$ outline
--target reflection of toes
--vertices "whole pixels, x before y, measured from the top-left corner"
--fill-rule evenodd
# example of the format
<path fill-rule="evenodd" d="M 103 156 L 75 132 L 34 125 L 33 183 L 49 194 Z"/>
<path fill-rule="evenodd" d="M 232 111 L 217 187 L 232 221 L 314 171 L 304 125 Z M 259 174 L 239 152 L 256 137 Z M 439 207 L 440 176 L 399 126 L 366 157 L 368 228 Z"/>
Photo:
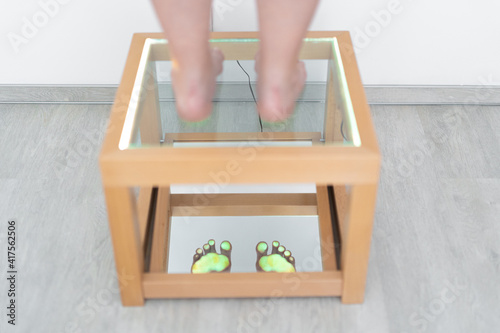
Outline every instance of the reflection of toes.
<path fill-rule="evenodd" d="M 284 251 L 284 256 L 287 260 L 291 255 L 291 252 L 289 250 L 285 250 L 287 251 Z"/>
<path fill-rule="evenodd" d="M 209 248 L 209 253 L 216 253 L 215 245 L 215 241 L 212 239 L 211 238 L 208 242 Z"/>
<path fill-rule="evenodd" d="M 280 245 L 278 241 L 273 241 L 272 244 L 272 254 L 274 254 L 278 253 L 278 249 L 279 245 Z"/>
<path fill-rule="evenodd" d="M 291 264 L 295 267 L 295 261 L 293 256 L 291 256 L 291 251 L 287 250 L 284 253 L 284 258 Z"/>
<path fill-rule="evenodd" d="M 217 254 L 215 247 L 215 241 L 211 238 L 207 243 L 203 245 L 203 249 L 199 248 L 195 251 L 193 258 L 193 263 L 191 268 L 191 272 L 196 274 L 198 273 L 221 272 L 229 272 L 231 267 L 231 260 L 230 258 L 232 247 L 229 241 L 222 241 L 220 248 L 221 254 Z"/>
<path fill-rule="evenodd" d="M 295 272 L 295 261 L 292 255 L 291 251 L 287 250 L 283 245 L 280 245 L 278 241 L 273 241 L 272 246 L 271 254 L 267 256 L 267 251 L 268 247 L 266 242 L 259 242 L 256 249 L 257 251 L 257 260 L 256 265 L 257 271 L 262 272 L 262 271 L 269 272 Z"/>
<path fill-rule="evenodd" d="M 195 255 L 193 257 L 193 264 L 200 259 L 203 254 L 203 250 L 200 248 L 199 248 L 195 251 Z"/>
<path fill-rule="evenodd" d="M 230 262 L 231 258 L 231 255 L 232 247 L 230 242 L 228 241 L 223 241 L 220 246 L 220 248 L 221 254 L 226 256 L 229 260 Z"/>
<path fill-rule="evenodd" d="M 259 254 L 263 255 L 267 255 L 268 246 L 266 242 L 259 242 L 257 245 L 256 249 Z"/>
<path fill-rule="evenodd" d="M 256 247 L 257 254 L 257 258 L 256 267 L 257 271 L 262 271 L 262 269 L 259 264 L 259 261 L 262 257 L 267 255 L 268 249 L 268 244 L 265 242 L 262 241 L 258 243 Z"/>

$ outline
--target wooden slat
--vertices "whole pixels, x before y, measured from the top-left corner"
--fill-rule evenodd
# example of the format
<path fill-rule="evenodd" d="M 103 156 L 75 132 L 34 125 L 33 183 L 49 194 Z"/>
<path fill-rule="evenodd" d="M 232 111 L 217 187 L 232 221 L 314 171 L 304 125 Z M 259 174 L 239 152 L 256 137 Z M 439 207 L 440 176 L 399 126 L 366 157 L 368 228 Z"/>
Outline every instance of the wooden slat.
<path fill-rule="evenodd" d="M 316 205 L 312 206 L 296 206 L 274 205 L 261 206 L 243 205 L 234 205 L 232 206 L 178 206 L 172 208 L 172 216 L 286 216 L 293 215 L 306 216 L 317 215 L 317 209 Z"/>
<path fill-rule="evenodd" d="M 346 79 L 351 100 L 361 141 L 362 146 L 368 149 L 377 155 L 380 156 L 377 140 L 368 104 L 366 98 L 354 52 L 352 52 L 352 41 L 349 32 L 346 31 L 339 34 L 337 38 L 339 45 L 342 60 Z"/>
<path fill-rule="evenodd" d="M 171 194 L 171 206 L 219 206 L 224 205 L 228 206 L 257 205 L 289 205 L 314 206 L 317 204 L 316 195 L 312 193 L 231 193 L 226 194 L 217 194 L 208 196 L 204 194 Z"/>
<path fill-rule="evenodd" d="M 346 229 L 346 223 L 348 204 L 348 200 L 349 200 L 345 185 L 335 185 L 334 188 L 334 192 L 336 208 L 337 213 L 338 221 L 340 236 L 341 241 L 345 238 L 344 234 Z"/>
<path fill-rule="evenodd" d="M 318 217 L 319 221 L 319 226 L 321 249 L 322 257 L 323 271 L 334 271 L 338 269 L 336 263 L 336 262 L 333 233 L 332 226 L 330 209 L 330 205 L 327 186 L 317 186 Z"/>
<path fill-rule="evenodd" d="M 315 194 L 311 193 L 269 194 L 222 194 L 214 195 L 209 197 L 203 194 L 177 194 L 171 195 L 172 216 L 262 216 L 269 215 L 273 216 L 288 215 L 317 215 L 317 206 Z"/>
<path fill-rule="evenodd" d="M 342 285 L 342 277 L 340 271 L 330 272 L 284 273 L 223 273 L 201 274 L 161 274 L 145 273 L 143 283 L 145 298 L 209 298 L 268 297 L 303 297 L 336 296 L 341 295 Z"/>
<path fill-rule="evenodd" d="M 158 189 L 158 196 L 157 201 L 153 235 L 149 272 L 166 272 L 167 262 L 168 257 L 167 253 L 170 221 L 170 187 L 162 187 Z"/>
<path fill-rule="evenodd" d="M 258 41 L 248 41 L 244 43 L 239 43 L 217 42 L 213 41 L 210 46 L 219 48 L 224 54 L 225 60 L 254 60 L 256 54 L 259 46 Z M 310 42 L 304 42 L 299 55 L 300 59 L 328 59 L 329 55 L 331 52 L 331 40 L 334 36 L 335 32 L 328 32 L 322 36 L 319 34 L 309 33 L 308 37 L 325 38 L 329 38 L 330 40 Z M 211 32 L 211 38 L 216 39 L 232 38 L 241 39 L 258 39 L 258 32 L 239 32 L 235 34 L 223 32 Z M 160 61 L 170 61 L 170 56 L 168 48 L 168 44 L 157 44 L 152 46 L 152 52 L 155 56 L 155 60 Z M 159 36 L 158 38 L 163 38 L 163 36 Z"/>
<path fill-rule="evenodd" d="M 137 209 L 139 228 L 141 244 L 143 251 L 145 251 L 148 222 L 149 213 L 152 191 L 152 187 L 151 186 L 147 187 L 140 188 L 139 195 L 137 201 Z"/>
<path fill-rule="evenodd" d="M 165 142 L 171 143 L 174 142 L 189 142 L 196 141 L 194 142 L 229 141 L 319 141 L 321 138 L 321 132 L 236 132 L 232 133 L 228 132 L 220 132 L 218 133 L 165 133 Z"/>
<path fill-rule="evenodd" d="M 229 166 L 242 168 L 242 172 L 231 175 L 231 182 L 243 184 L 248 183 L 275 183 L 358 184 L 374 182 L 378 181 L 379 176 L 380 156 L 372 153 L 362 147 L 338 147 L 333 145 L 313 146 L 307 147 L 262 147 L 258 150 L 252 147 L 233 147 L 215 148 L 211 147 L 179 149 L 175 148 L 154 147 L 145 149 L 130 149 L 108 154 L 101 155 L 101 168 L 103 175 L 103 184 L 111 186 L 127 185 L 134 186 L 145 186 L 153 184 L 160 186 L 175 183 L 195 184 L 213 182 L 212 173 L 222 170 L 226 170 Z"/>

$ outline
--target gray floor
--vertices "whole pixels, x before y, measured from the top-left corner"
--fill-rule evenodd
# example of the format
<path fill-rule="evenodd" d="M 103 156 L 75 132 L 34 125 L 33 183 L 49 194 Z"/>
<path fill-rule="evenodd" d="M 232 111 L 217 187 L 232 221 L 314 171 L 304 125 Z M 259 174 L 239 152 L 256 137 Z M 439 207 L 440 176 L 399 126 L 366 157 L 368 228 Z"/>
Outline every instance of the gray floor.
<path fill-rule="evenodd" d="M 218 300 L 148 300 L 143 308 L 124 308 L 120 303 L 103 194 L 96 160 L 110 107 L 105 105 L 51 105 L 5 104 L 0 106 L 0 300 L 0 332 L 317 332 L 500 332 L 500 155 L 500 107 L 434 106 L 373 106 L 372 111 L 384 160 L 372 243 L 365 303 L 361 305 L 342 305 L 337 298 Z M 6 325 L 6 222 L 10 217 L 18 220 L 18 325 L 14 328 Z"/>

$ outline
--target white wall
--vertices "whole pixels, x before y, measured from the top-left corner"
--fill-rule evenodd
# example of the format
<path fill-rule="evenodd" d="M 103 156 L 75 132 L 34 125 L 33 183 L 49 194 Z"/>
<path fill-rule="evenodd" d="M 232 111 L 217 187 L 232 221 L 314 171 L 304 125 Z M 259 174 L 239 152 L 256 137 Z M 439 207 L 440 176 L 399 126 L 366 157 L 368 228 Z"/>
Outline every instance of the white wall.
<path fill-rule="evenodd" d="M 357 57 L 364 83 L 369 84 L 443 84 L 458 85 L 500 84 L 500 44 L 498 36 L 500 32 L 500 1 L 487 0 L 368 0 L 322 0 L 309 30 L 349 30 L 357 51 Z M 215 0 L 226 5 L 214 9 L 214 31 L 246 30 L 257 29 L 256 8 L 253 0 Z"/>
<path fill-rule="evenodd" d="M 500 45 L 497 35 L 500 31 L 500 21 L 496 17 L 500 11 L 500 2 L 495 0 L 357 0 L 322 0 L 310 30 L 350 30 L 356 46 L 360 68 L 365 84 L 446 84 L 457 85 L 500 84 Z M 0 84 L 117 84 L 122 72 L 132 33 L 161 31 L 149 0 L 133 1 L 105 0 L 20 0 L 8 2 L 4 0 L 0 3 Z M 254 0 L 217 0 L 214 12 L 214 31 L 245 30 L 255 30 L 257 26 Z M 41 3 L 57 3 L 62 3 L 45 22 Z M 36 33 L 27 29 L 26 20 L 38 22 L 41 26 Z M 23 37 L 23 32 L 26 37 L 18 46 L 18 53 L 10 40 L 15 35 Z M 383 16 L 381 12 L 393 14 Z"/>
<path fill-rule="evenodd" d="M 133 32 L 162 31 L 149 0 L 132 1 L 112 0 L 21 0 L 12 1 L 0 0 L 0 84 L 117 84 L 120 79 Z M 53 15 L 31 38 L 27 38 L 25 43 L 20 44 L 17 53 L 7 35 L 11 32 L 23 37 L 22 30 L 26 25 L 25 19 L 32 21 L 42 18 L 44 11 L 40 3 L 59 4 Z"/>

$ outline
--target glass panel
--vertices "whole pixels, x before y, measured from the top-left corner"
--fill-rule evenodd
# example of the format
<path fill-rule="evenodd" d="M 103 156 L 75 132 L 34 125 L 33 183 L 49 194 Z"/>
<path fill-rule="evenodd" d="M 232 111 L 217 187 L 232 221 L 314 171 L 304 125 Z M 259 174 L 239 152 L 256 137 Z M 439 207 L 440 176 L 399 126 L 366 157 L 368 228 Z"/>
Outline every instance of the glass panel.
<path fill-rule="evenodd" d="M 160 146 L 171 147 L 174 142 L 191 141 L 244 141 L 253 140 L 276 141 L 292 145 L 298 141 L 304 141 L 315 145 L 328 144 L 347 146 L 357 146 L 361 145 L 336 38 L 305 39 L 300 57 L 305 62 L 308 78 L 304 91 L 298 99 L 293 113 L 286 121 L 273 123 L 260 122 L 256 103 L 258 99 L 256 85 L 257 76 L 254 69 L 255 63 L 253 59 L 258 47 L 258 40 L 250 39 L 241 39 L 211 40 L 212 45 L 221 49 L 225 56 L 223 73 L 217 78 L 217 89 L 214 99 L 212 115 L 206 120 L 196 123 L 183 121 L 177 115 L 174 96 L 170 79 L 171 64 L 167 41 L 159 39 L 147 39 L 142 55 L 120 142 L 120 149 Z M 186 147 L 178 144 L 179 149 Z M 198 133 L 210 133 L 205 136 Z"/>

